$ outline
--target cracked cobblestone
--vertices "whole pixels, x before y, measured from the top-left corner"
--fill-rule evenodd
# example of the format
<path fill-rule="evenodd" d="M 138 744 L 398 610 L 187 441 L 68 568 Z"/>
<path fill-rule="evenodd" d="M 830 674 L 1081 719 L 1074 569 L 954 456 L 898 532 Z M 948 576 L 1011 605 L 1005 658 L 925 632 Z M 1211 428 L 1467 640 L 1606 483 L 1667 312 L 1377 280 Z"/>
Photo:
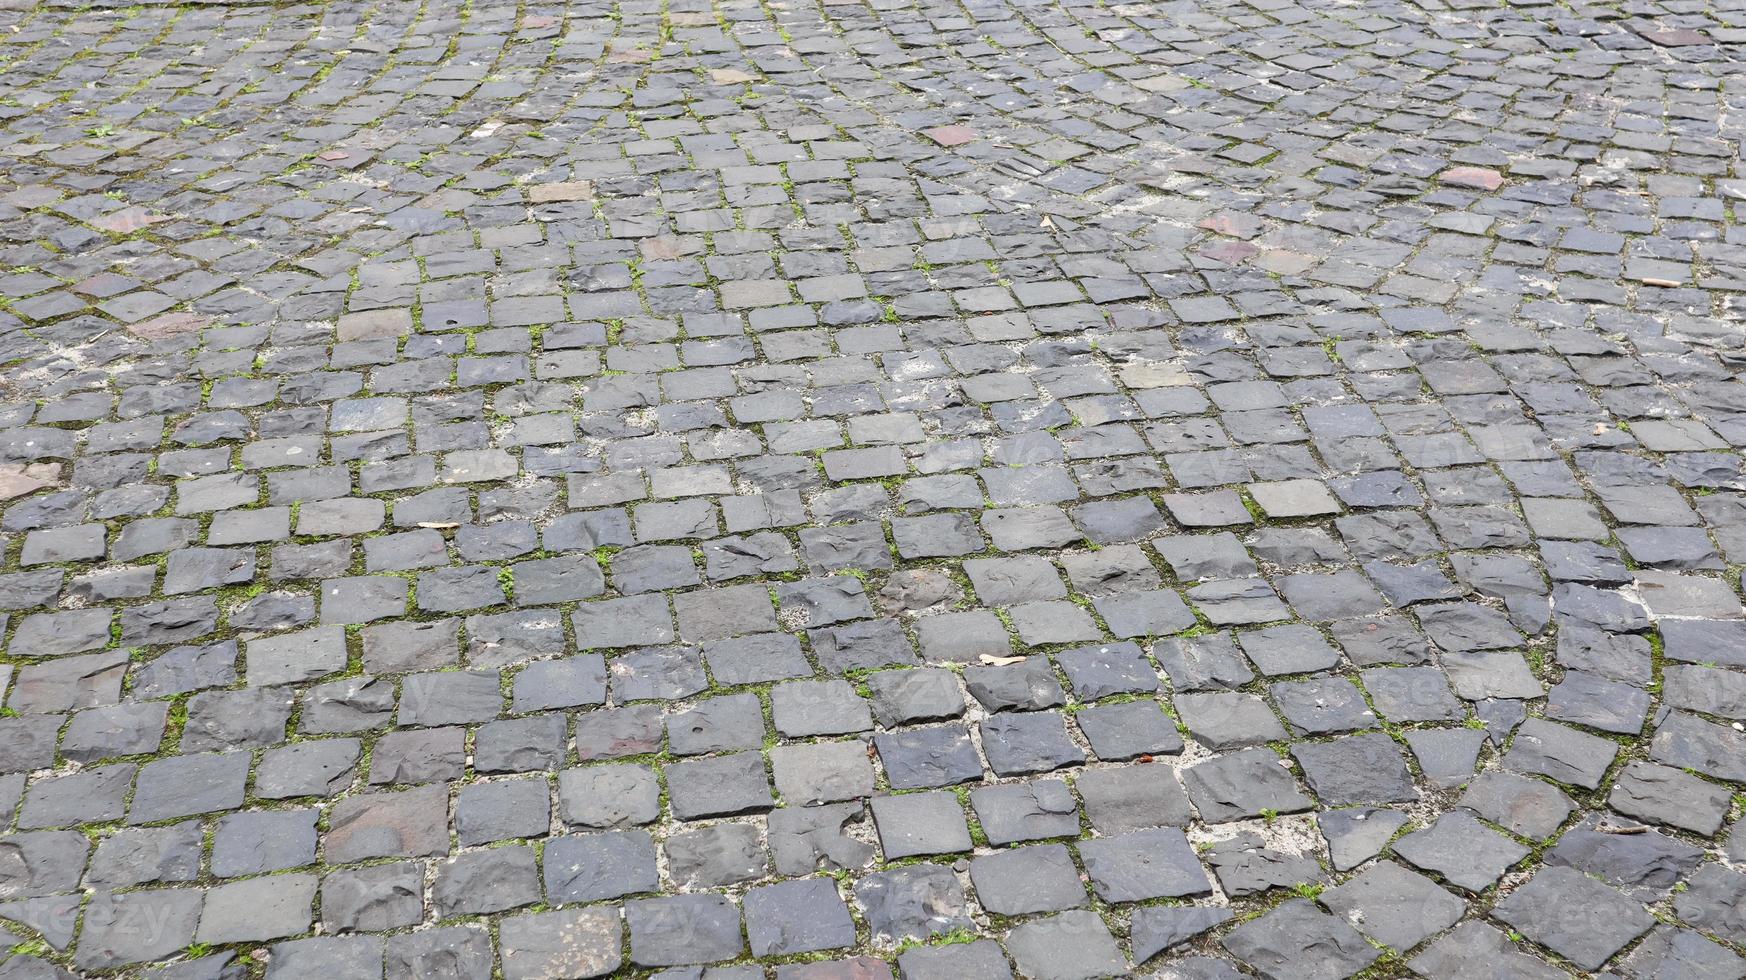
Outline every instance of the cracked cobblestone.
<path fill-rule="evenodd" d="M 1746 6 L 1681 0 L 1194 0 L 1159 5 L 1075 0 L 596 0 L 456 3 L 0 2 L 0 978 L 866 980 L 1591 977 L 1624 980 L 1746 977 L 1746 468 L 1746 173 Z"/>

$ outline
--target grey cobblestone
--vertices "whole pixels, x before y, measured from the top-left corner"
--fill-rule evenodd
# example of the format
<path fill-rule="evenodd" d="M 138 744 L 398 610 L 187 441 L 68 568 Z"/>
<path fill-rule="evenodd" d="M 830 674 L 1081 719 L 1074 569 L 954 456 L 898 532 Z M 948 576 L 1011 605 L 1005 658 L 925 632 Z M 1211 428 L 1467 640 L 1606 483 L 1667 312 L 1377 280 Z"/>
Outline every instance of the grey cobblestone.
<path fill-rule="evenodd" d="M 0 977 L 905 978 L 1746 976 L 1746 803 L 1746 504 L 1741 133 L 1746 19 L 1734 3 L 1271 0 L 1257 4 L 566 2 L 547 5 L 0 0 Z"/>

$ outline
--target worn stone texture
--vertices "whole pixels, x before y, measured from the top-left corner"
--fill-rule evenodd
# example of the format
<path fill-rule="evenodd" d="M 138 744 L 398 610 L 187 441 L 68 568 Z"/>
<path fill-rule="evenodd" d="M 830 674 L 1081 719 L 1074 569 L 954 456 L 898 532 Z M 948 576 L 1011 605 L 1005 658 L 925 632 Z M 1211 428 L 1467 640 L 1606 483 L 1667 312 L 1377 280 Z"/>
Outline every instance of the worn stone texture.
<path fill-rule="evenodd" d="M 1738 586 L 1746 553 L 1745 18 L 1736 4 L 1517 0 L 1207 3 L 622 0 L 451 4 L 0 0 L 0 976 L 285 977 L 1214 977 L 1741 976 L 1746 927 L 1746 616 Z"/>

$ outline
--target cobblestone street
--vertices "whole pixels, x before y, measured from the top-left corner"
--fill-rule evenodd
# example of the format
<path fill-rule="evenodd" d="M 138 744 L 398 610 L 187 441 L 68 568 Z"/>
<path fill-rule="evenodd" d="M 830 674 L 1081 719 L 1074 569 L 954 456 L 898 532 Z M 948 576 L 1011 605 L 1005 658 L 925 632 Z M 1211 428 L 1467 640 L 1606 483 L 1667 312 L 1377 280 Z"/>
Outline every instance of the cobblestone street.
<path fill-rule="evenodd" d="M 1093 979 L 1739 980 L 1746 976 L 1746 223 L 1746 0 L 1094 0 L 703 0 L 85 4 L 0 1 L 0 980 L 571 980 L 1072 980 Z"/>

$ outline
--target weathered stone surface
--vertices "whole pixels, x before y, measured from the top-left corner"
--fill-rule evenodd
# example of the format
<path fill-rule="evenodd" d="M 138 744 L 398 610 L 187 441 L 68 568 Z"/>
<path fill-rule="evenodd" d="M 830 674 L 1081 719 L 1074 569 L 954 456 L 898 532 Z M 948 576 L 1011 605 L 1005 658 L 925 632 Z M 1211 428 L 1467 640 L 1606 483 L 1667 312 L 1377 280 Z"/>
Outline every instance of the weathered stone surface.
<path fill-rule="evenodd" d="M 1491 822 L 1519 835 L 1538 840 L 1551 837 L 1575 808 L 1574 802 L 1558 788 L 1543 781 L 1503 771 L 1492 771 L 1482 774 L 1471 783 L 1459 799 L 1459 804 Z"/>
<path fill-rule="evenodd" d="M 1530 880 L 1499 902 L 1493 916 L 1587 970 L 1593 970 L 1654 925 L 1654 920 L 1642 906 L 1573 869 L 1551 866 L 1536 873 Z"/>
<path fill-rule="evenodd" d="M 1217 822 L 1260 816 L 1263 811 L 1294 812 L 1310 808 L 1311 801 L 1298 791 L 1289 771 L 1281 767 L 1277 756 L 1265 749 L 1248 749 L 1231 755 L 1219 756 L 1184 769 L 1184 785 L 1196 810 L 1203 819 Z"/>
<path fill-rule="evenodd" d="M 739 909 L 725 897 L 710 895 L 679 895 L 628 902 L 625 906 L 625 918 L 630 938 L 632 962 L 642 966 L 665 966 L 713 962 L 735 958 L 745 950 Z"/>
<path fill-rule="evenodd" d="M 1229 952 L 1267 977 L 1342 978 L 1358 972 L 1380 955 L 1351 927 L 1300 899 L 1291 899 L 1264 915 L 1235 928 L 1221 940 Z"/>
<path fill-rule="evenodd" d="M 1008 935 L 1007 946 L 1022 976 L 1036 977 L 1083 978 L 1120 975 L 1127 970 L 1126 961 L 1104 923 L 1094 913 L 1086 911 L 1067 911 L 1051 917 L 1033 920 L 1017 927 Z"/>
<path fill-rule="evenodd" d="M 1160 953 L 1197 936 L 1229 920 L 1233 916 L 1228 910 L 1198 906 L 1150 906 L 1135 909 L 1130 922 L 1130 934 L 1133 944 L 1133 957 L 1137 967 Z"/>
<path fill-rule="evenodd" d="M 1211 886 L 1205 872 L 1183 833 L 1173 828 L 1161 828 L 1083 842 L 1078 850 L 1094 889 L 1105 901 L 1118 902 L 1168 897 L 1177 898 L 1211 893 Z"/>
<path fill-rule="evenodd" d="M 855 940 L 855 928 L 847 907 L 838 893 L 833 880 L 828 878 L 808 878 L 751 889 L 745 897 L 746 932 L 754 956 L 795 954 L 851 946 Z"/>
<path fill-rule="evenodd" d="M 1462 811 L 1449 811 L 1428 828 L 1412 832 L 1394 842 L 1393 849 L 1396 854 L 1419 869 L 1439 873 L 1452 884 L 1470 891 L 1480 891 L 1494 884 L 1507 869 L 1529 853 L 1527 848 L 1482 824 Z"/>
<path fill-rule="evenodd" d="M 1397 951 L 1408 950 L 1458 921 L 1465 909 L 1464 901 L 1422 876 L 1406 870 L 1391 862 L 1383 861 L 1339 886 L 1322 892 L 1317 901 L 1369 937 Z"/>
<path fill-rule="evenodd" d="M 1032 845 L 978 858 L 970 864 L 970 874 L 980 903 L 990 912 L 1003 915 L 1019 915 L 1062 910 L 1083 905 L 1087 899 L 1070 852 L 1062 845 Z"/>
<path fill-rule="evenodd" d="M 1317 823 L 1328 846 L 1331 862 L 1336 871 L 1345 871 L 1354 868 L 1381 852 L 1407 820 L 1406 816 L 1396 810 L 1372 807 L 1355 807 L 1322 813 L 1318 816 Z"/>
<path fill-rule="evenodd" d="M 1604 739 L 1563 726 L 1530 718 L 1520 727 L 1505 759 L 1505 765 L 1518 771 L 1542 775 L 1586 789 L 1596 789 L 1618 750 L 1617 745 Z"/>
<path fill-rule="evenodd" d="M 80 940 L 74 954 L 74 964 L 85 970 L 110 969 L 167 957 L 194 940 L 197 923 L 202 919 L 202 893 L 196 889 L 150 889 L 125 893 L 99 892 L 93 896 L 85 911 Z"/>
<path fill-rule="evenodd" d="M 1218 880 L 1221 888 L 1231 897 L 1242 897 L 1260 893 L 1276 887 L 1285 888 L 1310 886 L 1323 880 L 1324 876 L 1318 864 L 1311 858 L 1267 847 L 1263 838 L 1253 833 L 1240 833 L 1234 837 L 1213 843 L 1202 851 L 1202 856 Z"/>
<path fill-rule="evenodd" d="M 1652 902 L 1664 898 L 1696 868 L 1704 853 L 1700 848 L 1609 814 L 1604 817 L 1592 815 L 1562 834 L 1557 844 L 1544 855 L 1547 864 L 1574 868 L 1618 888 L 1628 896 L 1643 902 Z"/>
<path fill-rule="evenodd" d="M 520 980 L 548 977 L 586 978 L 611 975 L 622 964 L 621 939 L 623 927 L 616 912 L 608 909 L 587 908 L 513 916 L 503 919 L 500 928 L 504 977 Z"/>
<path fill-rule="evenodd" d="M 917 4 L 469 4 L 458 17 L 389 4 L 149 3 L 0 0 L 0 546 L 0 959 L 5 976 L 121 975 L 183 980 L 656 975 L 661 980 L 1323 976 L 1556 977 L 1603 956 L 1597 976 L 1738 975 L 1735 789 L 1746 783 L 1746 402 L 1738 94 L 1746 37 L 1730 5 L 1300 4 Z M 1618 949 L 1622 921 L 1566 929 L 1545 907 L 1614 908 L 1598 888 L 1678 916 Z"/>
<path fill-rule="evenodd" d="M 1468 921 L 1461 924 L 1408 962 L 1415 972 L 1432 980 L 1455 980 L 1476 975 L 1504 975 L 1532 980 L 1557 980 L 1568 974 L 1520 950 L 1503 931 L 1480 921 Z"/>
<path fill-rule="evenodd" d="M 876 940 L 896 944 L 909 940 L 922 940 L 972 927 L 967 915 L 965 895 L 955 875 L 948 869 L 937 865 L 919 865 L 871 874 L 856 882 L 854 896 Z"/>

